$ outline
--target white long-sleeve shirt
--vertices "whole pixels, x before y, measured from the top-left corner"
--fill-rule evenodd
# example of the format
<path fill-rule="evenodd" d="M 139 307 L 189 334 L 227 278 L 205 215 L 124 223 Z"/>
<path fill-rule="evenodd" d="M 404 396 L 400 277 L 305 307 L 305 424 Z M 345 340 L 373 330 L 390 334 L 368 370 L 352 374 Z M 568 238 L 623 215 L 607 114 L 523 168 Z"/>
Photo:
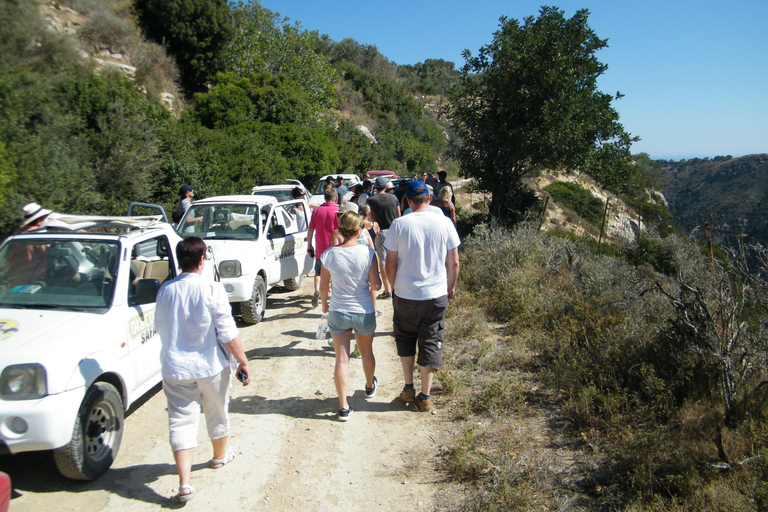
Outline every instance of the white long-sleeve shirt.
<path fill-rule="evenodd" d="M 183 380 L 209 377 L 219 374 L 229 363 L 229 355 L 222 350 L 217 341 L 226 344 L 239 335 L 224 288 L 220 283 L 214 282 L 195 273 L 183 273 L 176 278 L 163 284 L 158 293 L 156 306 L 155 327 L 162 341 L 161 358 L 161 374 L 164 379 Z"/>

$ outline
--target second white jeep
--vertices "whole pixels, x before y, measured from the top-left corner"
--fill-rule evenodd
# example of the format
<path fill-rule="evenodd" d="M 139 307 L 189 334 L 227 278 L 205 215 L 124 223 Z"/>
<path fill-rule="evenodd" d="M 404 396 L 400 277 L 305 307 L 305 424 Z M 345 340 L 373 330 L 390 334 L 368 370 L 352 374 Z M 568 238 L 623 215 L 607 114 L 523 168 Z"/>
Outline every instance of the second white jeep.
<path fill-rule="evenodd" d="M 290 291 L 297 290 L 302 276 L 311 270 L 313 261 L 307 254 L 307 233 L 309 204 L 303 199 L 278 202 L 275 197 L 255 195 L 233 195 L 212 197 L 194 202 L 180 222 L 177 229 L 182 236 L 200 236 L 213 248 L 216 255 L 221 282 L 225 286 L 234 314 L 241 316 L 244 323 L 257 324 L 265 316 L 267 289 L 282 283 Z"/>

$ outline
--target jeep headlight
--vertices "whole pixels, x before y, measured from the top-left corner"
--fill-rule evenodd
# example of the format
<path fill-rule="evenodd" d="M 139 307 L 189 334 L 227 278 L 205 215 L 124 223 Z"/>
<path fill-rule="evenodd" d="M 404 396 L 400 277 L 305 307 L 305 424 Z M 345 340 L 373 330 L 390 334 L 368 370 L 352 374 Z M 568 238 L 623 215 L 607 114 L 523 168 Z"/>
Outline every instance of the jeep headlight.
<path fill-rule="evenodd" d="M 219 273 L 222 278 L 227 278 L 240 277 L 242 273 L 240 262 L 236 260 L 229 260 L 223 261 L 219 264 Z"/>
<path fill-rule="evenodd" d="M 0 397 L 4 400 L 17 400 L 38 399 L 47 395 L 46 374 L 44 367 L 38 363 L 14 365 L 5 368 L 0 377 Z"/>

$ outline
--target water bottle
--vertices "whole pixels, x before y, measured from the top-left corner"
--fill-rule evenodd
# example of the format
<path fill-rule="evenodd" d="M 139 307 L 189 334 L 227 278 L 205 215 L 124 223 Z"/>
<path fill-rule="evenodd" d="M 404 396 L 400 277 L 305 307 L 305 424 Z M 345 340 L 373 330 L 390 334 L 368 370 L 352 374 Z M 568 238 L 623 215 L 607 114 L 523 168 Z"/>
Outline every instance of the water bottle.
<path fill-rule="evenodd" d="M 327 331 L 328 329 L 327 324 L 325 321 L 325 314 L 323 314 L 319 322 L 316 332 L 316 339 L 321 340 L 325 339 L 327 335 Z"/>

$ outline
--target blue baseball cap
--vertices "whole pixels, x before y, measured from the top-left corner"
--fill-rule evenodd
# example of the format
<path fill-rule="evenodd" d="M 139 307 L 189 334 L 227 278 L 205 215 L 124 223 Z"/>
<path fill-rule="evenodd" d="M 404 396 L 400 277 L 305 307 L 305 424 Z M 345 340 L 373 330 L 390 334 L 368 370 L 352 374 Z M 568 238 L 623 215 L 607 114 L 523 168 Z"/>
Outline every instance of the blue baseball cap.
<path fill-rule="evenodd" d="M 428 189 L 426 184 L 421 180 L 413 180 L 408 183 L 406 192 L 406 196 L 411 197 L 428 194 Z"/>

